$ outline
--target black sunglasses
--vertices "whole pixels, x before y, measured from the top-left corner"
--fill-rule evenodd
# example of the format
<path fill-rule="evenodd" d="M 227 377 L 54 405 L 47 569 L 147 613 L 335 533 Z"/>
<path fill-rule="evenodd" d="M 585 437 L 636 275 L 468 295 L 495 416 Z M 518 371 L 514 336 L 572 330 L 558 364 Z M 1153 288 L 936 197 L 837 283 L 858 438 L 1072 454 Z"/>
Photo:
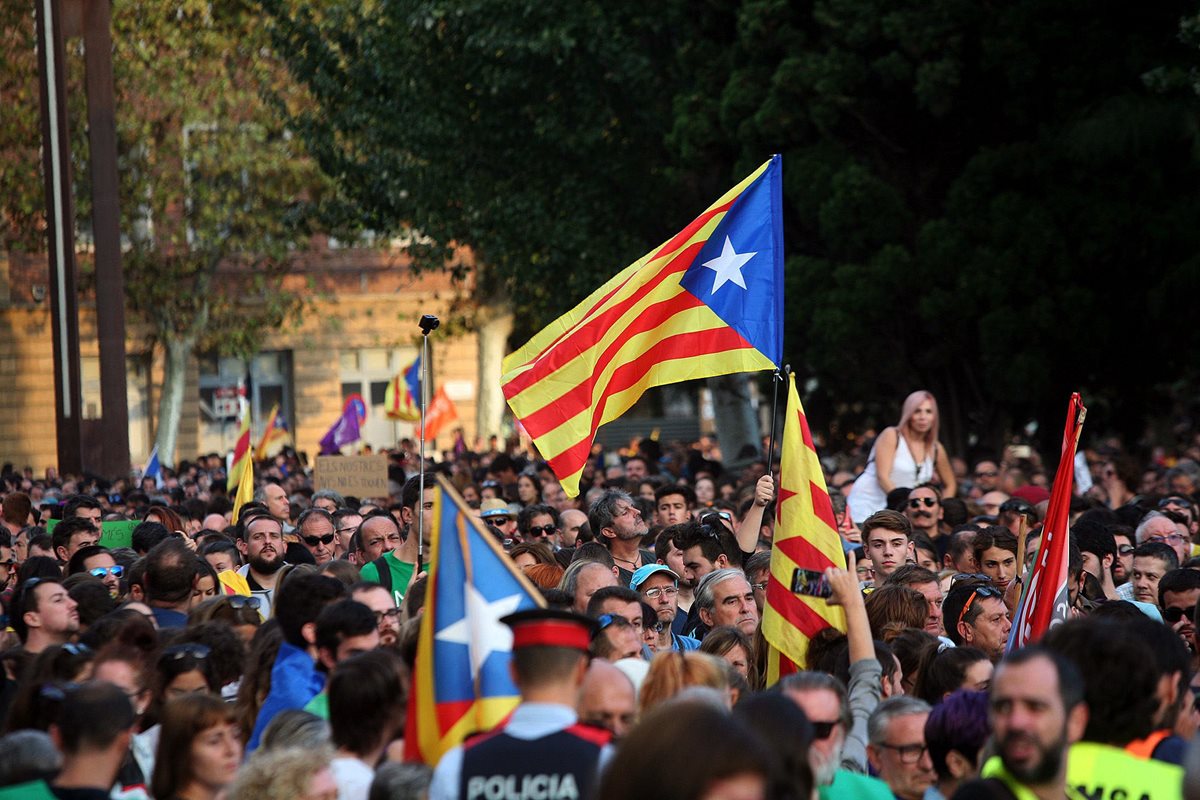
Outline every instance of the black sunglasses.
<path fill-rule="evenodd" d="M 813 736 L 814 740 L 823 740 L 828 738 L 832 734 L 834 727 L 839 723 L 838 719 L 833 721 L 811 721 L 813 732 Z"/>
<path fill-rule="evenodd" d="M 922 503 L 926 507 L 932 507 L 936 505 L 938 501 L 932 497 L 926 497 L 922 498 L 909 498 L 908 503 L 909 507 L 915 509 L 921 507 Z"/>
<path fill-rule="evenodd" d="M 336 536 L 335 532 L 321 536 L 306 536 L 302 537 L 305 543 L 311 547 L 314 547 L 320 544 L 328 545 L 332 543 Z"/>
<path fill-rule="evenodd" d="M 1191 508 L 1193 504 L 1191 501 L 1185 498 L 1177 496 L 1170 496 L 1159 501 L 1158 506 L 1157 506 L 1160 510 L 1170 505 L 1176 505 L 1185 508 Z"/>
<path fill-rule="evenodd" d="M 256 596 L 234 595 L 227 595 L 226 598 L 230 607 L 234 609 L 251 608 L 256 610 L 260 608 L 261 604 L 260 598 Z"/>
<path fill-rule="evenodd" d="M 529 533 L 536 536 L 543 536 L 541 535 L 549 536 L 558 531 L 558 526 L 552 525 L 538 526 L 530 526 Z"/>

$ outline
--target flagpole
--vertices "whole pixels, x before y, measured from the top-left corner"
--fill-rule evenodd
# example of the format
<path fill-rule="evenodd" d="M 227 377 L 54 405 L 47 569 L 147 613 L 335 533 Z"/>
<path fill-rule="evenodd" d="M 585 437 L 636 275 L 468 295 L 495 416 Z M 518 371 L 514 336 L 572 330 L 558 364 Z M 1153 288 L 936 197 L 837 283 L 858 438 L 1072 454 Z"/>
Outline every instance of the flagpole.
<path fill-rule="evenodd" d="M 420 571 L 423 558 L 423 521 L 425 477 L 425 447 L 426 413 L 431 382 L 431 374 L 428 347 L 428 335 L 439 327 L 440 321 L 436 316 L 427 314 L 422 316 L 419 323 L 422 333 L 422 356 L 420 394 L 419 491 L 416 509 L 418 533 L 418 549 L 416 571 Z"/>
<path fill-rule="evenodd" d="M 778 390 L 780 383 L 784 381 L 783 374 L 791 375 L 790 365 L 785 365 L 782 375 L 778 368 L 773 373 L 773 397 L 768 451 L 766 455 L 766 469 L 768 475 L 773 474 L 772 468 L 776 437 L 777 423 Z"/>

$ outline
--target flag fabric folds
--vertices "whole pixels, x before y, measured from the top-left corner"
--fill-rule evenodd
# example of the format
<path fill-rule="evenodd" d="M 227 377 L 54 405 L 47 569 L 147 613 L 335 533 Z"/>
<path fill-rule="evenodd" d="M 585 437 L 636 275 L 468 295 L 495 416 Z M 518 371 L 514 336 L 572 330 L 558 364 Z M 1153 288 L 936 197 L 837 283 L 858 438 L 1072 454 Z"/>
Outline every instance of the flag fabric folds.
<path fill-rule="evenodd" d="M 252 460 L 253 454 L 251 446 L 251 429 L 250 406 L 245 396 L 243 388 L 239 387 L 239 406 L 240 412 L 239 431 L 234 448 L 231 465 L 227 480 L 227 492 L 233 492 L 238 485 L 243 471 Z"/>
<path fill-rule="evenodd" d="M 360 429 L 361 422 L 365 417 L 365 408 L 361 407 L 362 398 L 356 395 L 347 399 L 342 413 L 320 441 L 320 454 L 325 455 L 338 454 L 343 446 L 357 441 L 361 438 Z"/>
<path fill-rule="evenodd" d="M 162 489 L 164 485 L 162 471 L 162 467 L 158 455 L 157 444 L 155 444 L 148 459 L 142 474 L 142 479 L 153 478 L 157 489 Z"/>
<path fill-rule="evenodd" d="M 285 419 L 280 414 L 280 406 L 276 403 L 272 408 L 266 422 L 259 442 L 255 450 L 255 458 L 262 461 L 271 455 L 271 450 L 275 444 L 288 441 L 290 436 Z"/>
<path fill-rule="evenodd" d="M 568 496 L 577 496 L 580 476 L 599 426 L 621 416 L 650 387 L 730 373 L 771 369 L 780 364 L 782 348 L 783 288 L 783 251 L 781 209 L 781 157 L 775 156 L 718 200 L 678 234 L 622 271 L 504 360 L 501 386 L 509 405 L 559 479 Z"/>
<path fill-rule="evenodd" d="M 420 354 L 408 367 L 389 382 L 385 391 L 385 416 L 389 419 L 405 421 L 416 421 L 420 419 L 421 376 L 422 362 Z"/>
<path fill-rule="evenodd" d="M 254 490 L 253 461 L 248 461 L 239 477 L 239 481 L 234 499 L 234 503 L 231 518 L 231 524 L 237 524 L 242 506 L 253 501 Z"/>
<path fill-rule="evenodd" d="M 507 717 L 519 702 L 519 693 L 509 673 L 513 632 L 498 620 L 515 611 L 544 606 L 541 595 L 515 566 L 447 481 L 439 474 L 434 489 L 426 603 L 420 627 L 405 740 L 406 758 L 434 765 L 444 753 L 461 743 L 468 734 L 490 730 Z"/>
<path fill-rule="evenodd" d="M 1060 459 L 1052 488 L 1038 552 L 1024 589 L 1010 633 L 1007 649 L 1012 650 L 1037 642 L 1049 628 L 1067 620 L 1069 611 L 1068 556 L 1070 503 L 1073 493 L 1073 478 L 1075 453 L 1086 414 L 1080 395 L 1074 392 L 1069 401 Z"/>
<path fill-rule="evenodd" d="M 793 572 L 798 568 L 822 572 L 830 566 L 845 568 L 846 563 L 834 513 L 819 459 L 795 385 L 795 377 L 789 374 L 788 399 L 782 442 L 779 487 L 776 503 L 776 523 L 771 554 L 770 571 L 762 622 L 762 632 L 769 646 L 767 676 L 768 685 L 804 666 L 809 639 L 828 626 L 846 631 L 845 615 L 841 607 L 828 605 L 824 599 L 795 594 L 791 591 Z"/>
<path fill-rule="evenodd" d="M 426 412 L 424 435 L 425 441 L 432 441 L 448 425 L 458 419 L 458 414 L 456 406 L 447 394 L 443 386 L 436 393 L 430 402 Z"/>

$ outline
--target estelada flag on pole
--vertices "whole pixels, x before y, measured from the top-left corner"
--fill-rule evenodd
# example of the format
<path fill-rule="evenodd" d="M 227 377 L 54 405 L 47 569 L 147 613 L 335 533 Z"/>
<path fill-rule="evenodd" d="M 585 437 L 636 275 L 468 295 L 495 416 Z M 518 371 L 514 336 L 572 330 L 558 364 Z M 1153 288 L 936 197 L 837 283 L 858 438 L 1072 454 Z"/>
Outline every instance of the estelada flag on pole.
<path fill-rule="evenodd" d="M 511 713 L 521 699 L 509 673 L 512 645 L 512 630 L 498 620 L 512 612 L 545 606 L 540 593 L 517 568 L 445 479 L 437 474 L 433 489 L 432 525 L 426 603 L 420 626 L 405 735 L 405 760 L 420 760 L 432 765 L 468 735 L 492 729 Z"/>
<path fill-rule="evenodd" d="M 830 606 L 821 598 L 798 595 L 791 591 L 793 574 L 797 568 L 821 572 L 831 566 L 845 568 L 846 563 L 836 520 L 819 459 L 795 385 L 795 377 L 789 374 L 787 408 L 782 441 L 779 489 L 776 504 L 776 523 L 771 554 L 770 571 L 762 622 L 762 632 L 768 644 L 767 685 L 804 667 L 809 640 L 828 626 L 846 631 L 845 613 L 839 606 Z"/>
<path fill-rule="evenodd" d="M 405 421 L 416 421 L 420 419 L 421 375 L 421 357 L 419 353 L 415 360 L 406 368 L 389 382 L 385 391 L 385 416 L 389 419 Z"/>
<path fill-rule="evenodd" d="M 1026 583 L 1006 648 L 1012 650 L 1037 642 L 1049 628 L 1067 620 L 1070 606 L 1068 579 L 1069 512 L 1072 495 L 1075 452 L 1086 415 L 1080 394 L 1073 392 L 1069 402 L 1060 458 L 1050 496 L 1040 544 L 1029 579 Z"/>
<path fill-rule="evenodd" d="M 548 462 L 569 497 L 578 495 L 579 480 L 599 426 L 623 415 L 650 387 L 732 373 L 772 369 L 780 364 L 782 351 L 783 263 L 781 156 L 775 156 L 727 193 L 669 241 L 629 266 L 503 361 L 502 389 L 511 409 Z"/>
<path fill-rule="evenodd" d="M 238 485 L 243 471 L 252 460 L 250 405 L 245 396 L 245 387 L 238 386 L 240 419 L 238 436 L 235 442 L 231 466 L 227 480 L 227 492 L 233 492 Z"/>

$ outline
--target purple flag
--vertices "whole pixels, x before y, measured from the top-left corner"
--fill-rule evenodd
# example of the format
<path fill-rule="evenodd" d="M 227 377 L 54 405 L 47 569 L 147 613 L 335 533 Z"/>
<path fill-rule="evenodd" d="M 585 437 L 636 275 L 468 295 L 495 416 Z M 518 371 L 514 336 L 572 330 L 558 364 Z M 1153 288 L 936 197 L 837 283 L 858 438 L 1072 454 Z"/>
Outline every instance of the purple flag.
<path fill-rule="evenodd" d="M 320 441 L 320 455 L 330 455 L 339 453 L 342 447 L 360 439 L 360 419 L 355 406 L 352 402 L 348 402 L 339 418 Z"/>

